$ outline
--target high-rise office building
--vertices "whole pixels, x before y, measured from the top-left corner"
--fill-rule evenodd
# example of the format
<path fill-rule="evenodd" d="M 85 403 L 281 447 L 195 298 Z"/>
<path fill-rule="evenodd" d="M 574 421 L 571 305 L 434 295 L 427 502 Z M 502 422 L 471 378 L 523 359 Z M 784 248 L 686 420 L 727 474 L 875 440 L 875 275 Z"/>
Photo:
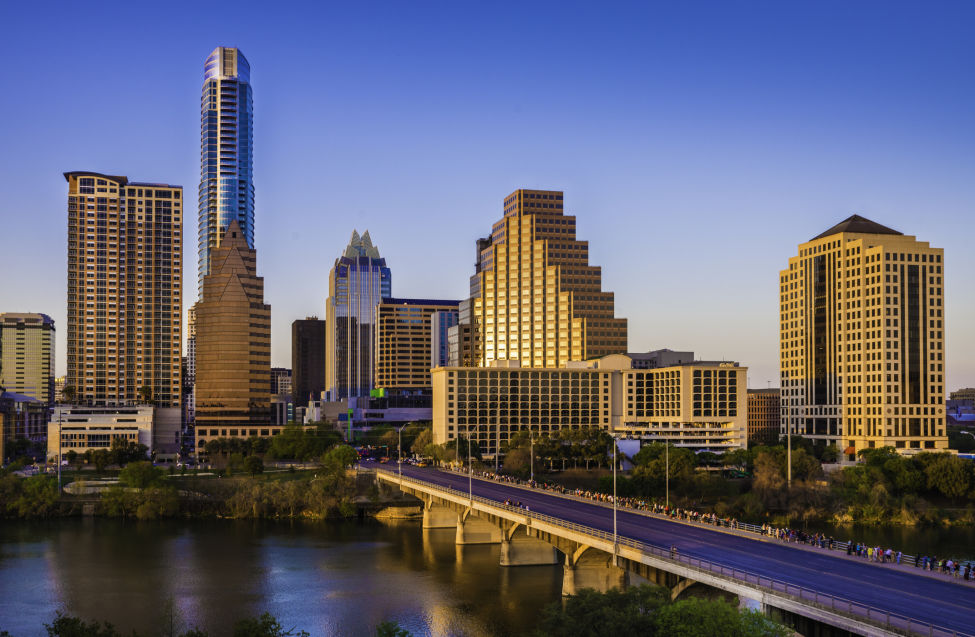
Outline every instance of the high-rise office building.
<path fill-rule="evenodd" d="M 270 374 L 270 392 L 272 397 L 290 397 L 293 391 L 292 370 L 288 368 L 272 367 Z"/>
<path fill-rule="evenodd" d="M 28 396 L 48 405 L 53 404 L 55 397 L 54 367 L 55 355 L 55 328 L 53 319 L 47 315 L 32 313 L 0 313 L 0 386 L 11 392 Z"/>
<path fill-rule="evenodd" d="M 430 330 L 431 338 L 430 359 L 429 364 L 430 368 L 449 365 L 450 360 L 449 351 L 450 353 L 449 340 L 450 329 L 458 324 L 459 314 L 457 308 L 448 310 L 436 311 L 431 314 L 431 321 Z"/>
<path fill-rule="evenodd" d="M 614 294 L 601 291 L 601 268 L 588 264 L 588 243 L 576 239 L 576 218 L 563 213 L 563 192 L 519 189 L 504 199 L 504 217 L 493 225 L 490 244 L 482 250 L 479 258 L 478 293 L 473 309 L 479 333 L 482 366 L 495 360 L 518 359 L 527 367 L 560 367 L 573 360 L 583 360 L 615 353 L 625 353 L 627 349 L 627 321 L 614 317 Z"/>
<path fill-rule="evenodd" d="M 890 446 L 903 453 L 947 449 L 945 430 L 944 275 L 943 250 L 861 217 L 854 215 L 798 247 L 798 255 L 789 259 L 788 268 L 780 272 L 780 345 L 782 430 L 835 444 L 850 461 L 863 449 Z"/>
<path fill-rule="evenodd" d="M 250 81 L 250 66 L 244 55 L 236 48 L 218 47 L 206 58 L 201 101 L 201 176 L 198 199 L 198 296 L 202 296 L 203 278 L 209 271 L 211 250 L 219 246 L 231 221 L 236 220 L 249 248 L 254 248 L 253 115 L 253 93 Z"/>
<path fill-rule="evenodd" d="M 374 386 L 394 394 L 429 393 L 431 389 L 430 362 L 432 343 L 432 316 L 438 313 L 456 312 L 457 301 L 441 300 L 388 298 L 382 299 L 376 307 L 375 330 L 375 355 Z"/>
<path fill-rule="evenodd" d="M 179 407 L 181 402 L 182 222 L 182 187 L 163 184 L 129 182 L 126 177 L 87 172 L 69 172 L 64 175 L 68 183 L 68 277 L 67 386 L 74 392 L 74 402 L 90 405 L 132 405 L 149 399 L 159 407 Z"/>
<path fill-rule="evenodd" d="M 764 389 L 748 389 L 747 394 L 747 433 L 749 443 L 772 444 L 778 442 L 780 433 L 780 390 L 776 388 L 768 388 Z"/>
<path fill-rule="evenodd" d="M 320 320 L 315 317 L 309 317 L 303 320 L 295 320 L 292 324 L 292 359 L 294 403 L 296 407 L 306 407 L 310 399 L 319 400 L 325 388 L 326 321 Z"/>
<path fill-rule="evenodd" d="M 256 251 L 249 247 L 237 220 L 232 220 L 219 246 L 211 252 L 211 271 L 204 279 L 203 296 L 196 306 L 196 451 L 202 450 L 208 440 L 221 437 L 271 436 L 270 419 L 270 341 L 271 307 L 264 303 L 263 278 L 256 275 Z"/>
<path fill-rule="evenodd" d="M 391 277 L 390 270 L 372 242 L 367 230 L 361 237 L 355 230 L 344 253 L 336 260 L 329 277 L 329 297 L 326 303 L 326 387 L 332 401 L 353 397 L 368 396 L 372 387 L 375 335 L 374 331 L 375 309 L 380 301 L 391 297 Z"/>

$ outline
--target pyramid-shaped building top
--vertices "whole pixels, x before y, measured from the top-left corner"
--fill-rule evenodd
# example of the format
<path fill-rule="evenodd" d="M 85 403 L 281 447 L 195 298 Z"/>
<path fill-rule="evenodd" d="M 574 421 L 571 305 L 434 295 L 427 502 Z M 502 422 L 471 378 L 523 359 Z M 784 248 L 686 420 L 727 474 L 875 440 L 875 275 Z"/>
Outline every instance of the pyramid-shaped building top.
<path fill-rule="evenodd" d="M 831 228 L 811 239 L 815 240 L 841 233 L 872 234 L 895 235 L 902 235 L 903 233 L 884 226 L 858 215 L 854 214 Z"/>

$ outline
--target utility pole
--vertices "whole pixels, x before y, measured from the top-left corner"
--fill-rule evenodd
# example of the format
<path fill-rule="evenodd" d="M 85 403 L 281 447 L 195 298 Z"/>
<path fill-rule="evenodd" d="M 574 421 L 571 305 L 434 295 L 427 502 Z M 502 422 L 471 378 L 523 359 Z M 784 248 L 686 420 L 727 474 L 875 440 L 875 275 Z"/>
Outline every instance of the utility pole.
<path fill-rule="evenodd" d="M 407 425 L 405 424 L 398 428 L 398 471 L 400 484 L 402 484 L 402 456 L 401 435 L 403 430 Z"/>
<path fill-rule="evenodd" d="M 59 408 L 58 413 L 58 460 L 57 473 L 58 493 L 58 497 L 61 497 L 62 482 L 61 473 L 62 451 L 62 434 L 61 430 L 62 426 L 62 412 Z"/>

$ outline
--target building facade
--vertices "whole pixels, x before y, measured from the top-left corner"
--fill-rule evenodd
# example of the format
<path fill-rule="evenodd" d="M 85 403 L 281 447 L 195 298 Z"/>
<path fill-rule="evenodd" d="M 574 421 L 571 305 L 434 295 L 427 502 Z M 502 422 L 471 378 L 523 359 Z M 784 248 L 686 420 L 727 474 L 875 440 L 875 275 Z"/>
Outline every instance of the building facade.
<path fill-rule="evenodd" d="M 303 320 L 295 320 L 292 324 L 292 345 L 293 395 L 295 407 L 306 407 L 310 399 L 320 400 L 322 392 L 326 389 L 325 383 L 326 361 L 326 321 L 317 319 L 317 317 L 309 317 Z"/>
<path fill-rule="evenodd" d="M 478 443 L 483 453 L 494 455 L 511 437 L 524 430 L 546 435 L 564 428 L 597 427 L 638 439 L 665 441 L 677 446 L 718 451 L 746 447 L 746 369 L 729 362 L 699 362 L 653 370 L 632 369 L 632 361 L 625 355 L 612 355 L 584 362 L 571 362 L 564 368 L 523 368 L 518 361 L 496 361 L 492 366 L 479 368 L 451 367 L 433 369 L 433 442 L 443 443 L 463 435 Z"/>
<path fill-rule="evenodd" d="M 13 459 L 8 456 L 10 449 L 10 444 L 17 440 L 28 440 L 35 443 L 44 441 L 47 434 L 47 425 L 50 413 L 48 404 L 33 397 L 5 390 L 0 385 L 0 463 L 5 463 Z"/>
<path fill-rule="evenodd" d="M 430 368 L 449 365 L 449 334 L 450 328 L 458 325 L 458 309 L 436 311 L 431 316 L 431 333 Z"/>
<path fill-rule="evenodd" d="M 60 434 L 60 452 L 62 456 L 70 451 L 82 454 L 89 450 L 110 449 L 115 442 L 142 444 L 146 446 L 149 454 L 153 449 L 154 422 L 158 411 L 174 414 L 178 425 L 179 410 L 173 408 L 157 409 L 148 405 L 117 407 L 95 407 L 60 405 L 55 410 L 53 419 L 47 426 L 47 457 L 54 461 L 59 453 L 58 439 Z"/>
<path fill-rule="evenodd" d="M 180 407 L 181 397 L 182 279 L 182 187 L 172 185 L 130 182 L 126 177 L 87 172 L 64 173 L 68 184 L 68 276 L 67 385 L 73 392 L 72 402 L 90 405 L 133 405 L 149 399 L 160 407 Z"/>
<path fill-rule="evenodd" d="M 205 277 L 202 299 L 197 303 L 196 322 L 196 419 L 195 434 L 197 451 L 201 450 L 209 439 L 220 437 L 270 436 L 270 341 L 271 307 L 264 303 L 263 278 L 256 275 L 256 251 L 249 247 L 236 219 L 230 225 L 221 242 L 211 253 L 211 272 Z"/>
<path fill-rule="evenodd" d="M 850 461 L 863 449 L 890 446 L 902 453 L 947 449 L 945 429 L 944 274 L 943 251 L 917 239 L 855 215 L 799 246 L 798 255 L 789 259 L 788 268 L 780 272 L 781 428 L 786 431 L 835 444 Z"/>
<path fill-rule="evenodd" d="M 576 218 L 563 214 L 563 192 L 518 189 L 504 200 L 504 217 L 493 225 L 490 244 L 480 254 L 479 295 L 473 307 L 480 334 L 481 366 L 496 360 L 517 359 L 532 367 L 560 367 L 573 360 L 584 360 L 627 351 L 627 320 L 614 318 L 614 294 L 601 291 L 601 268 L 588 264 L 588 242 L 576 240 Z"/>
<path fill-rule="evenodd" d="M 373 386 L 373 370 L 375 339 L 374 323 L 376 306 L 383 300 L 391 297 L 391 272 L 371 240 L 367 230 L 361 237 L 355 230 L 344 253 L 336 260 L 329 277 L 329 297 L 326 303 L 326 388 L 332 401 L 368 395 Z"/>
<path fill-rule="evenodd" d="M 417 393 L 429 394 L 431 390 L 430 369 L 432 342 L 433 314 L 456 312 L 457 301 L 439 300 L 386 298 L 380 301 L 375 310 L 375 336 L 374 387 L 383 389 L 392 394 Z"/>
<path fill-rule="evenodd" d="M 29 396 L 47 405 L 53 405 L 55 398 L 55 379 L 54 372 L 55 350 L 55 326 L 52 318 L 44 314 L 26 313 L 0 313 L 0 386 L 5 387 L 8 391 Z"/>
<path fill-rule="evenodd" d="M 291 397 L 293 388 L 292 377 L 292 369 L 277 367 L 272 367 L 270 372 L 271 384 L 270 388 L 271 396 Z"/>
<path fill-rule="evenodd" d="M 209 272 L 211 251 L 219 245 L 231 221 L 237 221 L 248 246 L 254 249 L 253 115 L 253 93 L 250 81 L 250 66 L 243 54 L 236 48 L 218 47 L 206 58 L 201 100 L 201 175 L 198 200 L 198 291 L 201 296 L 204 276 Z"/>
<path fill-rule="evenodd" d="M 667 349 L 662 349 L 643 353 L 627 353 L 628 357 L 632 360 L 634 369 L 652 369 L 694 362 L 694 353 L 690 351 L 675 351 Z"/>
<path fill-rule="evenodd" d="M 773 444 L 779 441 L 781 419 L 780 410 L 780 390 L 776 387 L 766 389 L 749 389 L 747 393 L 747 430 L 749 444 L 755 443 L 762 444 Z"/>

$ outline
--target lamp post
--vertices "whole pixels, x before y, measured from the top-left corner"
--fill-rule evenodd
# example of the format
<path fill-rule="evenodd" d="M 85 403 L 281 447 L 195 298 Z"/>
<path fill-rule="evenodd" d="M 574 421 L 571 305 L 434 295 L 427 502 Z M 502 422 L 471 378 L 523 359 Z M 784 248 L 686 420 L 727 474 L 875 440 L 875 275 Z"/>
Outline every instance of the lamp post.
<path fill-rule="evenodd" d="M 617 522 L 617 438 L 615 433 L 612 434 L 613 454 L 613 540 L 614 562 L 614 566 L 618 565 L 618 545 Z"/>
<path fill-rule="evenodd" d="M 495 422 L 496 441 L 495 456 L 495 474 L 497 475 L 499 472 L 499 465 L 500 443 L 500 426 Z"/>
<path fill-rule="evenodd" d="M 61 472 L 62 450 L 62 434 L 61 430 L 62 424 L 62 413 L 60 409 L 58 411 L 58 461 L 57 472 L 58 492 L 58 496 L 60 499 L 62 484 Z"/>
<path fill-rule="evenodd" d="M 530 434 L 530 482 L 534 482 L 534 468 L 533 457 L 533 431 Z"/>
<path fill-rule="evenodd" d="M 789 422 L 787 425 L 787 488 L 791 488 L 792 465 L 791 458 L 791 430 L 792 426 Z"/>
<path fill-rule="evenodd" d="M 471 454 L 471 438 L 469 430 L 468 433 L 468 455 L 469 479 L 469 496 L 472 507 L 473 498 L 472 491 L 472 480 L 473 468 Z"/>
<path fill-rule="evenodd" d="M 670 509 L 669 508 L 669 448 L 670 444 L 667 440 L 665 448 L 665 478 L 666 508 Z"/>
<path fill-rule="evenodd" d="M 402 483 L 402 458 L 401 435 L 403 430 L 407 425 L 405 424 L 398 428 L 398 472 L 400 484 Z"/>

